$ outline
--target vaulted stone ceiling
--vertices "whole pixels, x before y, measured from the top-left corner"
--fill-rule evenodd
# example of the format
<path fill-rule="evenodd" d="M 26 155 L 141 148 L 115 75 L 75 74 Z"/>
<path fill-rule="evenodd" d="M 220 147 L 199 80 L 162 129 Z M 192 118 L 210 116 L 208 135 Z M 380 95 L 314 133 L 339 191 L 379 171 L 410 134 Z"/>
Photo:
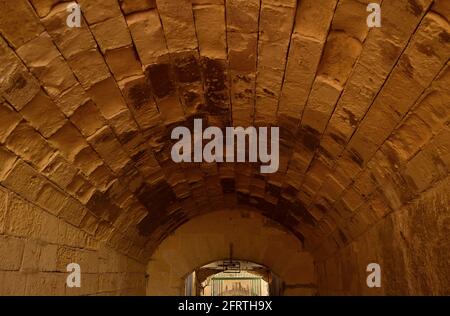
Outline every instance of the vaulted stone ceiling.
<path fill-rule="evenodd" d="M 254 209 L 279 222 L 296 235 L 311 251 L 332 251 L 347 244 L 377 221 L 411 201 L 440 180 L 446 178 L 450 169 L 450 69 L 450 2 L 446 0 L 226 0 L 79 0 L 83 16 L 81 28 L 69 28 L 66 24 L 68 2 L 53 0 L 0 0 L 0 178 L 2 186 L 82 230 L 84 238 L 101 240 L 135 258 L 146 258 L 164 237 L 194 216 L 217 209 L 242 207 Z M 241 163 L 174 163 L 170 158 L 172 128 L 183 125 L 191 127 L 194 118 L 200 118 L 209 126 L 280 126 L 280 170 L 273 174 L 260 174 L 258 165 Z M 366 7 L 369 2 L 380 2 L 382 10 L 382 28 L 368 28 Z"/>

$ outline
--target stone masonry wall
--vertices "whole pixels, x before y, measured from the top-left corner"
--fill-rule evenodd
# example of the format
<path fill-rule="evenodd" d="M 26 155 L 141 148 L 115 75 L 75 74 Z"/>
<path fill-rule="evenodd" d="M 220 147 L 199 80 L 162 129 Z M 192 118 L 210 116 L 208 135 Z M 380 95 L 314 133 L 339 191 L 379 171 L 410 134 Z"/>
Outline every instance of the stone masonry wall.
<path fill-rule="evenodd" d="M 0 295 L 143 295 L 145 291 L 145 265 L 95 241 L 86 230 L 80 229 L 50 213 L 38 205 L 30 202 L 4 187 L 0 185 Z M 69 274 L 66 269 L 68 263 L 78 263 L 81 268 L 81 288 L 70 288 L 66 286 L 66 279 Z M 52 196 L 46 197 L 51 200 Z"/>

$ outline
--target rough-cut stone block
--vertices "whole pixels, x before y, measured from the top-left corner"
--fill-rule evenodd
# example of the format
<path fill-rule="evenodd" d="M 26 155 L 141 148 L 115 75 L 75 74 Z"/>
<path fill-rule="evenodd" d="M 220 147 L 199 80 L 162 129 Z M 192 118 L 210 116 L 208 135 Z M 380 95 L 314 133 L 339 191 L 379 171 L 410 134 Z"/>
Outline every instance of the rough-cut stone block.
<path fill-rule="evenodd" d="M 0 103 L 0 143 L 4 143 L 7 138 L 13 130 L 14 130 L 21 120 L 21 118 L 19 114 L 12 108 L 7 104 L 5 103 Z"/>
<path fill-rule="evenodd" d="M 73 124 L 68 120 L 54 135 L 52 135 L 49 141 L 54 147 L 58 148 L 68 161 L 73 161 L 75 157 L 83 148 L 88 146 L 87 142 Z"/>
<path fill-rule="evenodd" d="M 121 0 L 120 3 L 122 11 L 127 15 L 136 12 L 145 11 L 156 8 L 156 0 Z"/>
<path fill-rule="evenodd" d="M 131 37 L 124 18 L 121 14 L 120 16 L 115 17 L 91 26 L 91 30 L 93 33 L 103 53 L 107 51 L 122 47 L 131 45 L 132 43 Z"/>
<path fill-rule="evenodd" d="M 89 100 L 89 98 L 83 89 L 78 83 L 63 93 L 54 100 L 57 105 L 66 116 L 72 115 L 75 110 L 80 106 Z"/>
<path fill-rule="evenodd" d="M 79 153 L 78 152 L 74 158 L 74 165 L 78 167 L 81 170 L 87 175 L 91 174 L 96 168 L 102 164 L 102 162 L 97 153 L 90 147 L 85 147 Z"/>
<path fill-rule="evenodd" d="M 105 54 L 105 59 L 113 74 L 115 79 L 119 81 L 129 77 L 138 75 L 142 74 L 142 66 L 139 59 L 137 52 L 133 46 L 127 46 L 107 51 Z"/>
<path fill-rule="evenodd" d="M 88 137 L 95 133 L 99 129 L 105 125 L 105 122 L 99 111 L 96 106 L 92 101 L 88 101 L 77 109 L 70 118 L 73 123 L 81 132 L 83 136 Z"/>
<path fill-rule="evenodd" d="M 324 130 L 342 90 L 342 87 L 334 81 L 330 80 L 326 77 L 318 77 L 314 83 L 312 89 L 308 102 L 305 108 L 302 121 L 302 125 L 307 126 L 320 133 Z"/>
<path fill-rule="evenodd" d="M 115 81 L 112 77 L 108 77 L 108 78 L 96 84 L 90 88 L 88 92 L 94 102 L 95 102 L 103 116 L 107 119 L 112 117 L 123 110 L 127 109 L 127 107 L 119 89 Z"/>
<path fill-rule="evenodd" d="M 81 9 L 85 16 L 89 24 L 97 23 L 116 16 L 121 15 L 119 4 L 117 0 L 105 0 L 100 2 L 96 2 L 87 0 L 81 0 L 79 1 Z"/>
<path fill-rule="evenodd" d="M 0 270 L 19 270 L 22 262 L 22 256 L 24 252 L 24 244 L 23 240 L 16 238 L 5 236 L 0 236 Z"/>
<path fill-rule="evenodd" d="M 124 168 L 130 159 L 121 147 L 120 143 L 116 139 L 114 134 L 109 127 L 104 127 L 96 133 L 89 138 L 88 141 L 92 146 L 99 154 L 111 168 L 113 171 L 117 172 Z"/>
<path fill-rule="evenodd" d="M 77 173 L 77 169 L 66 161 L 62 156 L 58 155 L 54 155 L 47 165 L 42 171 L 43 174 L 48 177 L 51 181 L 55 182 L 58 186 L 64 189 L 68 186 Z"/>
<path fill-rule="evenodd" d="M 56 271 L 56 262 L 57 250 L 58 246 L 57 245 L 47 244 L 48 245 L 43 245 L 41 249 L 41 254 L 38 265 L 39 269 L 39 271 L 48 272 L 52 272 Z"/>
<path fill-rule="evenodd" d="M 16 48 L 27 42 L 40 34 L 44 30 L 28 1 L 22 0 L 13 1 L 3 0 L 0 3 L 0 30 L 3 36 Z"/>
<path fill-rule="evenodd" d="M 81 203 L 74 199 L 70 198 L 66 200 L 61 209 L 61 212 L 59 213 L 59 217 L 71 224 L 78 227 L 80 224 L 83 218 L 86 211 L 86 210 Z"/>
<path fill-rule="evenodd" d="M 68 62 L 74 73 L 77 78 L 84 89 L 88 89 L 111 76 L 108 68 L 100 52 L 96 49 L 90 49 L 71 56 Z"/>
<path fill-rule="evenodd" d="M 11 69 L 11 73 L 5 73 L 1 79 L 0 77 L 0 91 L 4 97 L 15 109 L 19 110 L 21 109 L 36 96 L 37 93 L 41 90 L 37 81 L 21 64 L 15 68 Z"/>
<path fill-rule="evenodd" d="M 68 3 L 61 3 L 56 5 L 46 17 L 41 20 L 45 27 L 64 57 L 68 59 L 81 52 L 96 48 L 96 44 L 92 36 L 83 19 L 82 20 L 82 28 L 75 27 L 73 28 L 67 27 L 66 20 L 69 13 L 66 11 Z"/>
<path fill-rule="evenodd" d="M 362 47 L 360 42 L 342 31 L 335 32 L 332 32 L 328 37 L 324 50 L 321 62 L 319 66 L 318 73 L 321 76 L 326 76 L 337 81 L 343 86 L 344 86 L 353 68 L 354 63 L 360 54 Z M 335 60 L 339 60 L 338 64 Z"/>
<path fill-rule="evenodd" d="M 223 59 L 227 59 L 226 42 L 225 9 L 223 5 L 206 5 L 204 6 L 194 6 L 193 8 L 195 20 L 196 32 L 199 45 L 200 55 L 210 58 Z"/>
<path fill-rule="evenodd" d="M 21 157 L 26 161 L 31 163 L 39 169 L 45 166 L 50 158 L 53 154 L 54 150 L 38 132 L 24 122 L 23 122 L 17 126 L 6 141 L 6 147 Z"/>
<path fill-rule="evenodd" d="M 39 269 L 39 261 L 41 253 L 40 245 L 36 241 L 32 240 L 29 240 L 25 242 L 25 246 L 23 252 L 23 256 L 22 260 L 21 269 L 19 270 L 26 272 L 37 272 Z"/>
<path fill-rule="evenodd" d="M 6 296 L 17 296 L 25 294 L 26 278 L 27 278 L 26 274 L 20 272 L 0 271 L 0 294 Z"/>
<path fill-rule="evenodd" d="M 36 214 L 27 202 L 12 194 L 8 207 L 6 232 L 8 235 L 24 237 L 35 237 L 39 235 L 40 229 L 40 223 L 37 221 Z"/>
<path fill-rule="evenodd" d="M 162 56 L 168 53 L 164 35 L 160 19 L 156 10 L 149 10 L 151 11 L 142 12 L 127 16 L 127 23 L 129 28 L 135 45 L 141 61 L 143 65 L 148 65 L 156 62 L 158 57 Z"/>
<path fill-rule="evenodd" d="M 65 193 L 61 191 L 55 186 L 49 183 L 46 183 L 39 192 L 36 203 L 38 205 L 42 208 L 46 210 L 50 213 L 56 215 L 60 214 L 60 213 L 67 203 L 68 198 Z"/>
<path fill-rule="evenodd" d="M 195 31 L 194 21 L 191 1 L 183 0 L 156 0 L 157 7 L 164 27 L 164 31 L 168 47 L 171 52 L 195 49 L 197 48 L 197 39 Z"/>
<path fill-rule="evenodd" d="M 67 276 L 63 274 L 51 273 L 32 273 L 27 276 L 27 281 L 25 295 L 36 295 L 59 296 L 65 294 L 65 280 Z"/>

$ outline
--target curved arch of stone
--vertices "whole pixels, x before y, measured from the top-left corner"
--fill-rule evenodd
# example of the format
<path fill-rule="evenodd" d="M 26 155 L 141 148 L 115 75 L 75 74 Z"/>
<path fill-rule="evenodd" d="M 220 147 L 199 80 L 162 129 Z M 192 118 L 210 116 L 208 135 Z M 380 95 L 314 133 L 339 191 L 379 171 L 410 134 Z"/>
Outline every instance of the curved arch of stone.
<path fill-rule="evenodd" d="M 229 257 L 230 244 L 233 244 L 233 259 L 254 262 L 268 267 L 284 281 L 286 285 L 285 295 L 312 295 L 316 293 L 316 280 L 315 269 L 312 255 L 303 249 L 301 242 L 297 238 L 275 222 L 253 211 L 243 210 L 224 210 L 212 212 L 196 217 L 178 228 L 158 246 L 150 259 L 147 270 L 148 276 L 147 295 L 184 295 L 184 279 L 193 271 L 211 262 L 228 259 Z"/>
<path fill-rule="evenodd" d="M 0 254 L 8 260 L 0 260 L 0 294 L 144 294 L 143 276 L 148 259 L 161 242 L 183 224 L 208 211 L 223 208 L 254 207 L 289 230 L 316 258 L 320 293 L 349 294 L 449 293 L 447 278 L 437 279 L 433 271 L 449 260 L 438 251 L 430 253 L 429 243 L 447 244 L 440 223 L 447 223 L 447 213 L 429 211 L 441 204 L 449 190 L 450 154 L 450 63 L 450 2 L 446 0 L 381 0 L 382 28 L 367 28 L 367 1 L 353 0 L 76 0 L 82 7 L 81 27 L 67 27 L 67 0 L 0 0 Z M 275 174 L 261 174 L 257 165 L 244 163 L 176 164 L 170 158 L 172 128 L 182 125 L 191 128 L 194 118 L 202 118 L 206 126 L 280 126 L 280 168 Z M 365 266 L 368 260 L 385 262 L 390 287 L 369 290 L 364 286 Z M 65 264 L 76 261 L 85 266 L 87 286 L 81 290 L 64 288 Z M 419 212 L 438 240 L 421 233 L 419 243 L 409 226 L 422 223 L 415 215 Z M 415 278 L 408 282 L 401 270 L 416 271 L 434 283 Z M 434 260 L 423 263 L 415 253 Z"/>

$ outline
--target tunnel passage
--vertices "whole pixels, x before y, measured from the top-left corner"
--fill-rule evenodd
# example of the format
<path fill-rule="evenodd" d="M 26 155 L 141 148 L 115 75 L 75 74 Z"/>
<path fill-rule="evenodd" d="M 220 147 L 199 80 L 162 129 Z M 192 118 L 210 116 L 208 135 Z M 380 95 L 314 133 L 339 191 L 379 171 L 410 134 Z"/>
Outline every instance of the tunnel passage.
<path fill-rule="evenodd" d="M 216 261 L 233 261 L 238 260 L 254 262 L 268 268 L 280 278 L 283 283 L 281 294 L 288 295 L 315 295 L 317 288 L 314 264 L 312 255 L 304 249 L 302 244 L 295 236 L 273 220 L 261 215 L 257 211 L 248 209 L 234 210 L 227 209 L 210 212 L 195 218 L 180 227 L 159 245 L 149 262 L 147 270 L 148 278 L 147 294 L 184 295 L 185 287 L 185 278 L 195 270 Z"/>
<path fill-rule="evenodd" d="M 450 87 L 450 6 L 447 0 L 381 0 L 382 28 L 367 28 L 367 1 L 345 0 L 107 0 L 101 1 L 81 0 L 81 27 L 69 28 L 66 23 L 68 2 L 55 0 L 0 0 L 0 294 L 144 294 L 152 287 L 151 276 L 146 278 L 147 263 L 178 230 L 217 209 L 239 210 L 249 208 L 282 226 L 314 259 L 317 294 L 450 294 L 449 240 Z M 201 118 L 207 126 L 280 126 L 280 168 L 275 174 L 261 174 L 256 163 L 174 163 L 170 156 L 172 128 L 180 126 L 192 127 L 194 118 Z M 373 289 L 365 286 L 366 265 L 374 261 L 382 265 L 383 287 Z M 66 264 L 77 261 L 83 269 L 83 287 L 66 288 Z M 157 293 L 176 294 L 168 289 Z"/>

